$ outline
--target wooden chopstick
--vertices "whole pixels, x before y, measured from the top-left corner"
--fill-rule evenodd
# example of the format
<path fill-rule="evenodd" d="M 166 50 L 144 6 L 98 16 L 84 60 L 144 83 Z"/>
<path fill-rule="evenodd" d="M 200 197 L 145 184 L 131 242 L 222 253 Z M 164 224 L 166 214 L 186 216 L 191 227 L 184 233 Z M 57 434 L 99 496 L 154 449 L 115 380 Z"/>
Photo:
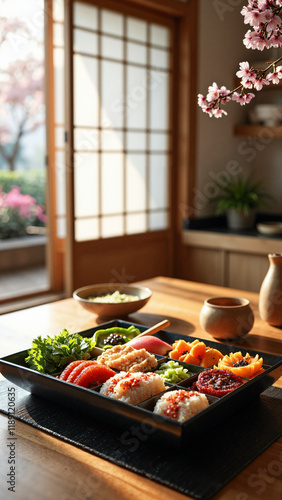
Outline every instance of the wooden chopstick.
<path fill-rule="evenodd" d="M 170 321 L 168 320 L 163 320 L 147 330 L 146 330 L 137 336 L 138 337 L 140 338 L 142 336 L 152 335 L 157 332 L 169 326 L 170 325 Z"/>

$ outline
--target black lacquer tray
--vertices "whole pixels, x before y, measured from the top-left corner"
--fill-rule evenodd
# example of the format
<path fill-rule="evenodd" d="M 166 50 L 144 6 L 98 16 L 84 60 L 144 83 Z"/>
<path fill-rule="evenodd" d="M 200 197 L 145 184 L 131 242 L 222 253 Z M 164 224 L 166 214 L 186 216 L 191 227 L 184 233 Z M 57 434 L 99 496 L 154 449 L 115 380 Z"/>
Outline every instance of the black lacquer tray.
<path fill-rule="evenodd" d="M 224 354 L 240 350 L 244 356 L 248 351 L 250 355 L 260 354 L 264 361 L 264 372 L 250 380 L 243 378 L 243 385 L 220 399 L 208 396 L 209 402 L 209 407 L 182 423 L 154 414 L 153 409 L 156 402 L 160 395 L 148 399 L 134 406 L 123 402 L 112 399 L 99 393 L 99 387 L 94 389 L 86 389 L 60 380 L 53 376 L 42 374 L 30 369 L 25 362 L 27 355 L 27 350 L 12 354 L 0 359 L 0 371 L 5 378 L 24 389 L 53 403 L 64 406 L 70 409 L 79 411 L 98 420 L 106 421 L 111 425 L 120 427 L 124 431 L 122 437 L 125 441 L 131 439 L 135 435 L 144 433 L 151 439 L 176 448 L 184 447 L 202 433 L 226 418 L 274 383 L 282 374 L 282 357 L 257 351 L 247 350 L 237 346 L 204 340 L 206 345 L 218 349 Z M 196 375 L 176 385 L 167 384 L 167 390 L 190 388 L 198 373 L 204 369 L 197 366 L 181 363 Z M 78 333 L 85 337 L 92 337 L 96 330 L 116 326 L 128 328 L 132 323 L 119 320 L 113 320 L 96 327 Z M 196 338 L 166 331 L 162 331 L 154 335 L 171 344 L 181 338 L 192 342 Z M 140 331 L 144 331 L 147 327 L 135 324 Z M 162 362 L 167 359 L 155 356 Z"/>

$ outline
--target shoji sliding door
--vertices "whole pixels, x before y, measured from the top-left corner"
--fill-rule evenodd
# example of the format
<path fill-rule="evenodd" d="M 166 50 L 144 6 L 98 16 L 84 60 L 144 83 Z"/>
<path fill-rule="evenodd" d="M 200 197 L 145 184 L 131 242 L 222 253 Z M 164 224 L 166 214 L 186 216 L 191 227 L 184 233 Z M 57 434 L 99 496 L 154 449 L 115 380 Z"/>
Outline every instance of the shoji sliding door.
<path fill-rule="evenodd" d="M 157 275 L 167 275 L 171 273 L 172 259 L 172 234 L 173 192 L 172 152 L 173 143 L 171 114 L 173 86 L 172 76 L 173 62 L 173 21 L 169 18 L 134 8 L 121 9 L 123 2 L 116 2 L 116 11 L 106 0 L 102 2 L 66 2 L 66 28 L 68 33 L 66 47 L 66 63 L 67 125 L 66 129 L 67 171 L 67 289 L 70 294 L 76 287 L 99 282 L 130 282 Z"/>

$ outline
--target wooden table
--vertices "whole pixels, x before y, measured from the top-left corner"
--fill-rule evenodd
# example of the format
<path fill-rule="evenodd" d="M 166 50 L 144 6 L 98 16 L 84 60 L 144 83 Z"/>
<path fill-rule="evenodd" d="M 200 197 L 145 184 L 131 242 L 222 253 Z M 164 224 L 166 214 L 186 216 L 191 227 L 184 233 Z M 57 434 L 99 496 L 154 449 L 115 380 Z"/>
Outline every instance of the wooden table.
<path fill-rule="evenodd" d="M 12 498 L 22 500 L 85 500 L 89 498 L 97 500 L 127 500 L 134 498 L 141 500 L 183 500 L 187 497 L 99 458 L 37 430 L 30 426 L 21 422 L 16 421 L 17 450 L 16 493 L 7 492 L 7 479 L 2 472 L 6 470 L 7 458 L 7 418 L 0 413 L 0 499 L 4 500 Z M 199 315 L 204 299 L 213 296 L 244 296 L 249 299 L 255 315 L 255 325 L 242 346 L 281 355 L 282 349 L 282 331 L 261 321 L 258 314 L 258 294 L 167 278 L 159 277 L 141 282 L 152 289 L 153 295 L 150 301 L 141 311 L 130 316 L 130 321 L 150 326 L 166 318 L 171 322 L 170 331 L 202 338 L 212 338 L 201 329 L 199 322 Z M 64 300 L 0 316 L 0 357 L 29 347 L 33 338 L 39 335 L 56 334 L 66 327 L 71 332 L 81 331 L 99 324 L 100 320 L 86 311 L 73 299 L 69 298 Z M 216 500 L 251 500 L 255 499 L 282 500 L 282 438 L 273 444 L 215 496 Z M 282 377 L 275 385 L 282 387 Z"/>

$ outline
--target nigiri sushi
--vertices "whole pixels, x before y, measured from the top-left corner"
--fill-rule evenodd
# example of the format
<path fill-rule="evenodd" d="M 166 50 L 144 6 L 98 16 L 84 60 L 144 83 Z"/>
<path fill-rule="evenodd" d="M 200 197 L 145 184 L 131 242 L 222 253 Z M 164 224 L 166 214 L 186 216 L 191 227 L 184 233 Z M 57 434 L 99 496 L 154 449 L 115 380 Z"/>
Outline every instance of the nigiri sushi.
<path fill-rule="evenodd" d="M 144 400 L 165 390 L 166 388 L 163 378 L 157 374 L 149 372 L 145 373 L 141 372 L 129 373 L 131 372 L 121 372 L 106 381 L 101 387 L 100 394 L 134 405 Z"/>
<path fill-rule="evenodd" d="M 195 391 L 179 390 L 175 390 L 164 393 L 157 402 L 154 409 L 154 413 L 163 416 L 170 418 L 179 422 L 183 422 L 199 412 L 209 406 L 209 402 L 205 395 Z"/>

